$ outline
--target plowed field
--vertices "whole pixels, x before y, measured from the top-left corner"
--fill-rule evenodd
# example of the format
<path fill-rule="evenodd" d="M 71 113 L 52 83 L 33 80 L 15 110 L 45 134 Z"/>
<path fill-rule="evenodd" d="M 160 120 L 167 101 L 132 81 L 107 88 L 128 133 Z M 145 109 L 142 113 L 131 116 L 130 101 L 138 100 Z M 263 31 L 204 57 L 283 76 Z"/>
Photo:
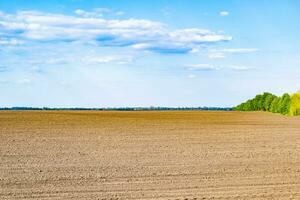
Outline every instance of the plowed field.
<path fill-rule="evenodd" d="M 126 112 L 104 111 L 0 111 L 0 199 L 100 199 L 105 200 L 128 199 L 163 199 L 178 200 L 223 199 L 300 199 L 300 118 L 260 112 L 226 112 L 192 111 L 140 111 Z"/>

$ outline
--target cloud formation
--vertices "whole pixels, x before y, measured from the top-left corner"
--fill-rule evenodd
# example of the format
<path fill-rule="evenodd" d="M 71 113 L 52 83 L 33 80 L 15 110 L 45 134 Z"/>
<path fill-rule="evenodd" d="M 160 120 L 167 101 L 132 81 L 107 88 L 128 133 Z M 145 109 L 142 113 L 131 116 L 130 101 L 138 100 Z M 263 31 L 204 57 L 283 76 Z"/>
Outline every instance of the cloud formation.
<path fill-rule="evenodd" d="M 29 84 L 33 81 L 30 79 L 19 79 L 21 80 L 17 80 L 16 83 L 21 84 Z"/>
<path fill-rule="evenodd" d="M 215 58 L 219 59 L 217 58 L 226 58 L 227 56 L 227 55 L 231 54 L 235 54 L 252 53 L 260 51 L 258 50 L 260 49 L 252 48 L 232 48 L 228 49 L 215 49 L 211 50 L 208 56 L 213 59 Z"/>
<path fill-rule="evenodd" d="M 83 57 L 80 61 L 84 63 L 85 64 L 104 64 L 108 63 L 121 64 L 127 64 L 132 62 L 133 61 L 133 57 L 129 56 L 121 56 L 111 55 L 109 56 L 91 56 Z"/>
<path fill-rule="evenodd" d="M 245 53 L 256 52 L 259 50 L 255 48 L 230 48 L 232 49 L 228 49 L 214 50 L 215 51 L 225 53 Z"/>
<path fill-rule="evenodd" d="M 9 37 L 9 39 L 5 38 L 0 38 L 0 46 L 15 46 L 23 44 L 23 42 L 14 38 L 10 39 Z"/>
<path fill-rule="evenodd" d="M 201 71 L 215 71 L 224 70 L 241 71 L 247 71 L 253 69 L 252 67 L 243 66 L 235 65 L 222 66 L 210 64 L 189 64 L 191 65 L 187 65 L 184 67 L 188 70 Z"/>
<path fill-rule="evenodd" d="M 221 67 L 210 64 L 192 64 L 190 65 L 186 65 L 186 68 L 189 70 L 206 71 L 216 71 L 221 69 Z"/>
<path fill-rule="evenodd" d="M 189 78 L 191 79 L 196 78 L 196 75 L 192 74 L 189 74 L 188 77 Z"/>
<path fill-rule="evenodd" d="M 247 71 L 253 69 L 252 67 L 243 66 L 239 66 L 233 65 L 235 66 L 230 66 L 227 68 L 235 71 Z"/>
<path fill-rule="evenodd" d="M 96 18 L 101 17 L 105 14 L 107 13 L 111 13 L 112 11 L 111 9 L 105 8 L 95 8 L 97 9 L 93 9 L 93 11 L 87 11 L 80 9 L 75 10 L 75 14 L 76 14 L 82 17 L 89 18 Z"/>
<path fill-rule="evenodd" d="M 222 11 L 218 14 L 221 16 L 228 16 L 229 14 L 229 12 L 227 11 Z"/>
<path fill-rule="evenodd" d="M 89 12 L 78 9 L 75 16 L 71 15 L 54 14 L 34 11 L 20 11 L 15 14 L 10 14 L 0 13 L 0 41 L 17 41 L 56 42 L 74 42 L 78 41 L 89 42 L 102 46 L 107 46 L 130 47 L 140 50 L 146 50 L 161 53 L 187 53 L 206 45 L 222 42 L 230 41 L 233 37 L 222 34 L 218 34 L 212 31 L 204 29 L 192 28 L 172 30 L 164 23 L 143 19 L 127 19 L 123 20 L 115 19 L 106 19 L 102 18 L 103 12 L 109 12 L 109 10 L 96 10 Z"/>

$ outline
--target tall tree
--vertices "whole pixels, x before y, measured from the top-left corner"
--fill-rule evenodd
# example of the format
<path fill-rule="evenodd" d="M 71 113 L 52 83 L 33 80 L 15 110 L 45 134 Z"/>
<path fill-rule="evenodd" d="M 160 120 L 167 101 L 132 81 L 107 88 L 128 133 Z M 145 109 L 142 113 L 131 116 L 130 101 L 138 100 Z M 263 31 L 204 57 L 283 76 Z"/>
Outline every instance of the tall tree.
<path fill-rule="evenodd" d="M 282 97 L 280 101 L 279 102 L 278 109 L 279 113 L 283 114 L 285 115 L 289 113 L 290 103 L 291 103 L 291 99 L 289 94 L 285 93 Z"/>
<path fill-rule="evenodd" d="M 290 116 L 300 115 L 300 92 L 296 93 L 291 96 L 291 101 L 289 113 Z"/>

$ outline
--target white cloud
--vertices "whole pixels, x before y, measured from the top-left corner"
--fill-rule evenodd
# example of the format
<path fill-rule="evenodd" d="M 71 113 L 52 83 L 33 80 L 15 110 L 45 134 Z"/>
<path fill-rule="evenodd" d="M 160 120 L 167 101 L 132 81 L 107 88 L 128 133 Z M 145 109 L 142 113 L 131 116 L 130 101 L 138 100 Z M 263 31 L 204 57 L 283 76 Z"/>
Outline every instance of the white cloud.
<path fill-rule="evenodd" d="M 104 14 L 112 12 L 110 9 L 106 8 L 95 8 L 97 9 L 93 9 L 93 11 L 87 11 L 80 9 L 75 10 L 75 14 L 76 14 L 82 17 L 89 18 L 99 18 L 103 16 Z"/>
<path fill-rule="evenodd" d="M 42 68 L 38 66 L 33 66 L 29 68 L 30 73 L 31 72 L 38 73 L 43 73 L 44 72 Z"/>
<path fill-rule="evenodd" d="M 74 12 L 78 15 L 76 16 L 57 14 L 52 14 L 34 11 L 22 11 L 18 12 L 14 15 L 3 14 L 0 18 L 0 36 L 13 40 L 18 40 L 45 41 L 52 42 L 61 41 L 65 42 L 82 41 L 91 41 L 101 46 L 110 46 L 131 47 L 138 49 L 158 52 L 161 53 L 188 53 L 200 48 L 204 45 L 217 43 L 218 42 L 230 41 L 233 37 L 222 34 L 218 34 L 209 30 L 195 28 L 187 29 L 172 30 L 166 25 L 160 22 L 143 19 L 127 19 L 123 20 L 113 19 L 105 19 L 101 18 L 102 13 L 111 11 L 102 9 L 96 9 L 90 12 L 79 9 Z"/>
<path fill-rule="evenodd" d="M 76 12 L 75 13 L 80 16 L 83 17 L 89 17 L 90 15 L 91 14 L 83 10 L 79 9 L 78 9 L 74 11 Z"/>
<path fill-rule="evenodd" d="M 33 81 L 30 79 L 21 79 L 16 82 L 19 84 L 29 84 Z"/>
<path fill-rule="evenodd" d="M 121 65 L 132 64 L 135 60 L 135 55 L 128 54 L 111 54 L 103 55 L 103 53 L 99 53 L 91 51 L 89 52 L 79 52 L 72 54 L 56 53 L 52 55 L 38 54 L 40 55 L 33 56 L 29 59 L 18 60 L 11 65 L 15 66 L 21 66 L 28 71 L 34 73 L 45 73 L 50 71 L 53 69 L 58 69 L 62 67 L 73 66 L 80 66 L 84 67 L 93 66 L 103 65 L 104 66 L 108 66 L 108 64 Z M 2 69 L 0 64 L 0 71 L 7 71 L 6 67 Z"/>
<path fill-rule="evenodd" d="M 198 48 L 194 48 L 189 52 L 192 53 L 197 53 L 201 50 Z"/>
<path fill-rule="evenodd" d="M 32 83 L 32 80 L 30 79 L 25 78 L 25 79 L 14 80 L 10 80 L 4 79 L 5 80 L 0 80 L 0 84 L 17 84 L 26 85 Z"/>
<path fill-rule="evenodd" d="M 219 67 L 214 65 L 208 64 L 192 64 L 190 65 L 186 65 L 186 68 L 189 70 L 193 70 L 208 71 L 216 71 L 222 69 Z"/>
<path fill-rule="evenodd" d="M 209 58 L 214 59 L 226 58 L 226 55 L 224 53 L 220 52 L 212 52 L 209 54 Z"/>
<path fill-rule="evenodd" d="M 229 66 L 228 68 L 235 71 L 247 71 L 253 69 L 252 67 L 242 66 Z"/>
<path fill-rule="evenodd" d="M 224 70 L 241 71 L 247 71 L 253 69 L 253 67 L 242 66 L 236 65 L 221 66 L 210 64 L 189 64 L 191 65 L 186 65 L 186 69 L 190 70 L 201 71 L 215 71 Z"/>
<path fill-rule="evenodd" d="M 29 65 L 34 65 L 36 67 L 38 65 L 48 65 L 46 66 L 53 65 L 61 65 L 73 62 L 76 62 L 78 59 L 71 57 L 72 58 L 66 57 L 60 57 L 62 58 L 54 57 L 49 57 L 46 59 L 37 58 L 30 60 L 28 60 L 27 63 L 31 64 Z"/>
<path fill-rule="evenodd" d="M 97 56 L 93 55 L 95 56 L 88 56 L 81 59 L 81 63 L 82 62 L 85 64 L 105 64 L 109 63 L 122 64 L 127 64 L 132 62 L 133 60 L 133 58 L 129 56 Z"/>
<path fill-rule="evenodd" d="M 122 11 L 119 11 L 115 12 L 115 15 L 120 16 L 126 14 Z"/>
<path fill-rule="evenodd" d="M 3 38 L 2 40 L 0 37 L 0 45 L 11 46 L 15 46 L 24 44 L 24 42 L 20 40 L 12 38 L 13 39 L 7 39 Z"/>
<path fill-rule="evenodd" d="M 108 8 L 96 8 L 95 7 L 94 12 L 101 13 L 108 13 L 112 12 L 112 10 Z"/>
<path fill-rule="evenodd" d="M 258 50 L 260 49 L 252 48 L 232 48 L 228 49 L 214 49 L 210 51 L 208 56 L 213 59 L 218 58 L 216 59 L 221 58 L 226 58 L 227 56 L 227 55 L 231 54 L 235 54 L 252 53 L 260 51 Z"/>
<path fill-rule="evenodd" d="M 222 11 L 218 14 L 221 16 L 228 16 L 229 14 L 229 12 L 227 11 Z"/>
<path fill-rule="evenodd" d="M 196 78 L 196 75 L 192 74 L 189 74 L 188 77 L 189 78 L 191 79 Z"/>
<path fill-rule="evenodd" d="M 232 48 L 230 49 L 226 49 L 216 50 L 212 50 L 216 52 L 229 53 L 248 53 L 260 51 L 258 49 L 254 48 Z"/>

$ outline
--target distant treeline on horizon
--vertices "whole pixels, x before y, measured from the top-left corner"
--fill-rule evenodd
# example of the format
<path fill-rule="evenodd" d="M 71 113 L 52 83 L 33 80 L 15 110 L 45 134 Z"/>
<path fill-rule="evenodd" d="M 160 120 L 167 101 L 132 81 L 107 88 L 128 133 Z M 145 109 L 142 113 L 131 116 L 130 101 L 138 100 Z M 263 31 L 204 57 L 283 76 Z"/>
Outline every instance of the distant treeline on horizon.
<path fill-rule="evenodd" d="M 0 110 L 97 110 L 102 111 L 100 110 L 106 111 L 104 110 L 110 111 L 108 110 L 117 111 L 138 111 L 157 110 L 216 110 L 229 111 L 234 109 L 230 107 L 126 107 L 106 108 L 82 108 L 78 107 L 70 108 L 57 108 L 45 107 L 41 108 L 37 107 L 2 107 Z"/>
<path fill-rule="evenodd" d="M 285 115 L 293 116 L 300 115 L 300 92 L 290 95 L 287 93 L 284 94 L 280 97 L 270 93 L 266 92 L 265 93 L 256 95 L 255 98 L 249 100 L 233 108 L 233 110 L 242 111 L 266 111 L 275 113 L 279 113 Z"/>

